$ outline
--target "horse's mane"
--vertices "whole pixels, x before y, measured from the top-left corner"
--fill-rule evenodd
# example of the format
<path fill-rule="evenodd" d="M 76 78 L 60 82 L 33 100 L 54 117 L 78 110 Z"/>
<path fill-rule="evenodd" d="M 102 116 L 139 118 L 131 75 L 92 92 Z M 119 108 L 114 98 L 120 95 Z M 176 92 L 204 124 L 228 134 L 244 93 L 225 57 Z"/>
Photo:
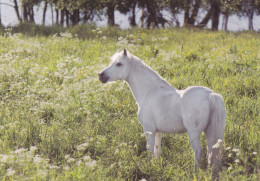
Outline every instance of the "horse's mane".
<path fill-rule="evenodd" d="M 152 79 L 157 81 L 158 82 L 163 83 L 163 85 L 168 86 L 166 87 L 170 86 L 170 88 L 175 89 L 164 79 L 155 71 L 146 64 L 139 58 L 136 56 L 129 53 L 127 55 L 129 60 L 130 60 L 133 67 L 134 67 L 134 71 L 140 71 L 144 73 L 149 74 L 149 77 Z"/>

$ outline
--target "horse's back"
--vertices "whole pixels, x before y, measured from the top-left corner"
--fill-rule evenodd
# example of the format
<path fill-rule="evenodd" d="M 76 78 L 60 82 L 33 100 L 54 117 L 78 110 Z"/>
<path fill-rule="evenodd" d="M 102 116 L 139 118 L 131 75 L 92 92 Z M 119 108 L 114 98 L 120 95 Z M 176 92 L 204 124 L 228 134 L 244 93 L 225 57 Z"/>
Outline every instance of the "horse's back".
<path fill-rule="evenodd" d="M 187 130 L 199 130 L 201 131 L 205 129 L 209 121 L 210 111 L 209 95 L 214 92 L 213 91 L 205 87 L 195 86 L 193 87 L 189 87 L 181 92 L 181 109 L 183 120 L 183 122 Z"/>

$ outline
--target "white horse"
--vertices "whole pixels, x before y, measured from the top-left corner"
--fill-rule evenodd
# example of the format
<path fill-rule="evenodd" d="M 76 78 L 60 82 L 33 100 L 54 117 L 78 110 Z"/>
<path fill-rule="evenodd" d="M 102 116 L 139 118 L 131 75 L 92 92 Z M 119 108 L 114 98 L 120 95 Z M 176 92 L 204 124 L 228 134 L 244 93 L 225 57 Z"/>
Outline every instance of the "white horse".
<path fill-rule="evenodd" d="M 159 74 L 154 71 L 150 68 L 137 57 L 131 54 L 125 49 L 121 52 L 115 53 L 109 66 L 97 75 L 99 75 L 99 80 L 103 83 L 119 80 L 125 80 L 128 84 L 138 104 L 138 117 L 143 127 L 146 136 L 148 148 L 155 156 L 160 156 L 161 148 L 161 133 L 181 133 L 188 132 L 190 143 L 194 151 L 195 167 L 196 172 L 201 162 L 202 152 L 200 141 L 200 136 L 203 130 L 205 133 L 207 138 L 208 160 L 209 166 L 216 165 L 220 165 L 222 157 L 222 150 L 223 145 L 222 141 L 224 136 L 225 112 L 224 102 L 221 96 L 208 88 L 199 86 L 189 87 L 184 90 L 178 90 L 169 85 L 165 80 L 161 78 Z"/>

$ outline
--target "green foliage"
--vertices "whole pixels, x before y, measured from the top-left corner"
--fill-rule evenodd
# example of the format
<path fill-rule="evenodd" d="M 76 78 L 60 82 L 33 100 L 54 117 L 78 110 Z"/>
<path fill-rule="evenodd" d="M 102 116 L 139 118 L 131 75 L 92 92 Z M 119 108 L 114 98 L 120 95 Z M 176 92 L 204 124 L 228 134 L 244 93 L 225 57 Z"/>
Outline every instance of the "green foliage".
<path fill-rule="evenodd" d="M 175 87 L 181 89 L 194 85 L 206 86 L 223 95 L 227 112 L 225 132 L 225 146 L 222 171 L 220 174 L 221 180 L 257 180 L 259 165 L 259 109 L 260 103 L 258 98 L 260 85 L 259 74 L 259 46 L 260 40 L 258 34 L 244 33 L 239 34 L 181 29 L 162 29 L 152 30 L 136 29 L 124 31 L 114 28 L 108 28 L 100 29 L 93 26 L 78 26 L 68 29 L 57 27 L 25 26 L 21 25 L 13 29 L 4 30 L 0 38 L 0 180 L 142 180 L 211 180 L 211 170 L 207 168 L 206 160 L 203 160 L 203 167 L 196 176 L 193 172 L 193 153 L 186 134 L 174 135 L 163 135 L 162 144 L 162 158 L 148 161 L 149 154 L 146 150 L 146 143 L 142 128 L 136 116 L 137 110 L 135 101 L 127 85 L 122 81 L 110 84 L 101 84 L 98 80 L 97 73 L 108 65 L 109 59 L 115 51 L 125 48 L 142 59 Z M 205 156 L 206 152 L 205 134 L 201 139 Z"/>

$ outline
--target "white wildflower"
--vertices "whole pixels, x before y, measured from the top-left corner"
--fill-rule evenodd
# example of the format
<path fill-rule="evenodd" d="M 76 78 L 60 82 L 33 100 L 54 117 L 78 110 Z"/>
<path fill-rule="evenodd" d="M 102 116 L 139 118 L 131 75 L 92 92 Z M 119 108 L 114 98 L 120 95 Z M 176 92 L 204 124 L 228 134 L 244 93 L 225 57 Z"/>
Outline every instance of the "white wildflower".
<path fill-rule="evenodd" d="M 16 171 L 11 168 L 8 168 L 6 171 L 6 176 L 10 176 L 14 175 Z"/>
<path fill-rule="evenodd" d="M 8 155 L 0 154 L 0 162 L 2 163 L 6 163 L 9 157 Z"/>
<path fill-rule="evenodd" d="M 40 157 L 41 156 L 37 154 L 37 155 L 34 156 L 33 160 L 35 164 L 41 164 L 42 163 L 44 159 Z"/>
<path fill-rule="evenodd" d="M 33 152 L 37 150 L 37 147 L 35 146 L 31 146 L 30 149 L 31 152 Z"/>
<path fill-rule="evenodd" d="M 59 169 L 61 167 L 54 165 L 49 166 L 50 169 Z"/>
<path fill-rule="evenodd" d="M 69 170 L 71 168 L 67 165 L 62 168 L 65 170 Z"/>
<path fill-rule="evenodd" d="M 82 164 L 82 160 L 78 160 L 80 161 L 77 161 L 76 165 L 79 166 Z"/>
<path fill-rule="evenodd" d="M 220 139 L 219 138 L 216 144 L 211 147 L 214 148 L 215 148 L 215 149 L 220 147 L 221 146 L 223 141 Z"/>
<path fill-rule="evenodd" d="M 231 170 L 232 168 L 233 167 L 228 167 L 228 170 Z"/>
<path fill-rule="evenodd" d="M 235 155 L 240 155 L 240 151 L 241 153 L 240 149 L 235 148 L 231 150 L 237 154 Z"/>
<path fill-rule="evenodd" d="M 237 160 L 236 158 L 235 163 L 239 163 L 240 162 L 238 158 Z"/>
<path fill-rule="evenodd" d="M 67 161 L 70 157 L 70 155 L 68 153 L 66 156 L 65 154 L 65 158 Z"/>
<path fill-rule="evenodd" d="M 84 143 L 82 144 L 77 146 L 76 148 L 78 151 L 82 151 L 85 150 L 88 145 L 88 143 Z"/>
<path fill-rule="evenodd" d="M 37 176 L 41 178 L 45 178 L 47 175 L 47 171 L 45 170 L 38 170 L 37 172 Z"/>
<path fill-rule="evenodd" d="M 127 145 L 127 143 L 123 142 L 118 146 L 122 147 L 126 147 Z"/>
<path fill-rule="evenodd" d="M 256 155 L 257 155 L 257 151 L 256 153 L 255 151 L 251 154 Z"/>
<path fill-rule="evenodd" d="M 20 154 L 23 152 L 27 151 L 27 149 L 22 148 L 15 150 L 15 152 L 13 153 Z"/>
<path fill-rule="evenodd" d="M 231 157 L 233 155 L 230 153 L 229 152 L 228 157 Z"/>
<path fill-rule="evenodd" d="M 117 155 L 119 153 L 119 149 L 116 149 L 114 154 Z"/>
<path fill-rule="evenodd" d="M 67 163 L 71 163 L 75 162 L 75 159 L 73 158 L 69 158 L 67 161 Z"/>
<path fill-rule="evenodd" d="M 143 178 L 139 181 L 147 181 L 147 180 Z"/>
<path fill-rule="evenodd" d="M 91 160 L 91 157 L 86 155 L 86 156 L 83 157 L 83 160 L 86 162 Z"/>
<path fill-rule="evenodd" d="M 228 147 L 224 150 L 230 150 L 231 148 L 232 147 Z"/>
<path fill-rule="evenodd" d="M 96 160 L 94 160 L 92 161 L 86 162 L 85 165 L 89 167 L 96 167 L 97 165 Z"/>

